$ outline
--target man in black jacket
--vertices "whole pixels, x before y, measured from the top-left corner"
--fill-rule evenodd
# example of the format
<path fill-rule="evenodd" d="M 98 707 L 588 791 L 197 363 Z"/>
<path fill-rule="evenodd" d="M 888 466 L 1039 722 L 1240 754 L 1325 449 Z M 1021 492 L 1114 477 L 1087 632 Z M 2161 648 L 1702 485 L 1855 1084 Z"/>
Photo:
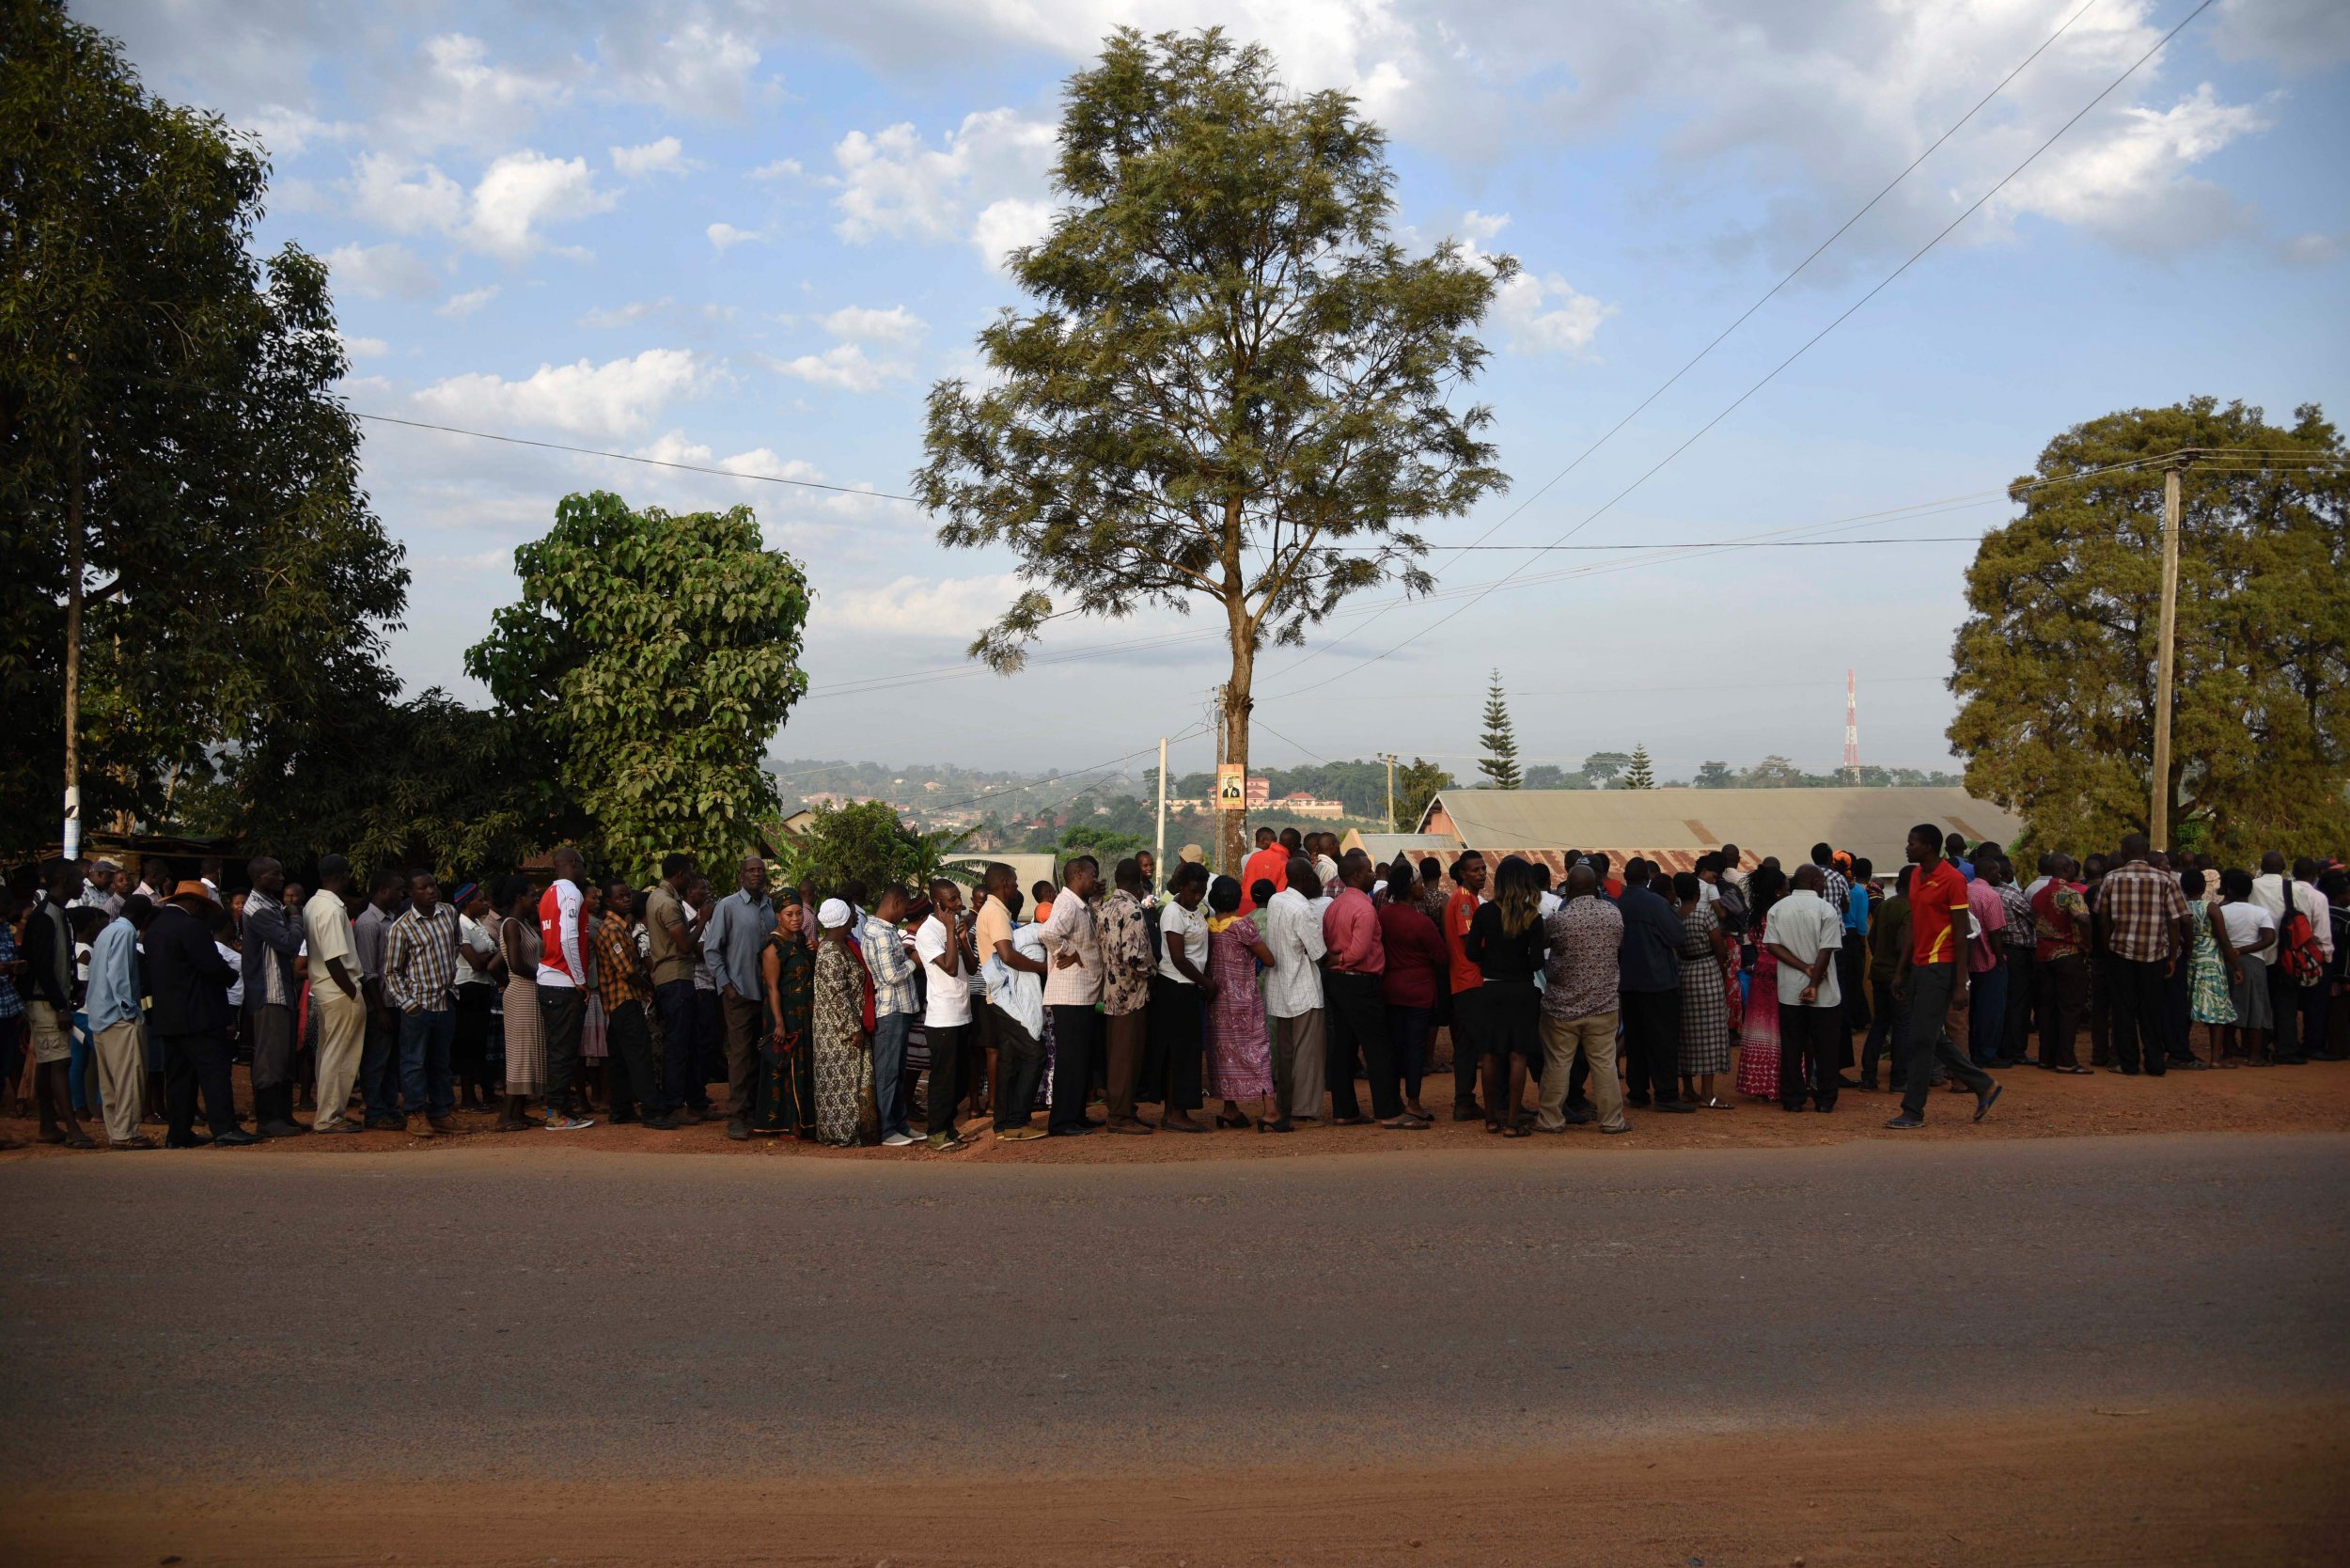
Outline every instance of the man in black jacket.
<path fill-rule="evenodd" d="M 82 1149 L 95 1148 L 95 1142 L 80 1125 L 71 1102 L 70 1077 L 75 977 L 74 948 L 67 912 L 82 891 L 85 883 L 78 862 L 60 859 L 44 868 L 45 899 L 27 917 L 24 952 L 26 967 L 24 988 L 33 1053 L 40 1142 Z"/>
<path fill-rule="evenodd" d="M 238 980 L 237 970 L 219 956 L 206 916 L 212 904 L 201 882 L 180 882 L 144 933 L 145 972 L 150 997 L 147 1025 L 164 1054 L 168 1130 L 166 1148 L 198 1147 L 192 1128 L 199 1085 L 213 1146 L 239 1147 L 262 1141 L 241 1127 L 234 1104 L 229 1063 L 227 988 Z"/>

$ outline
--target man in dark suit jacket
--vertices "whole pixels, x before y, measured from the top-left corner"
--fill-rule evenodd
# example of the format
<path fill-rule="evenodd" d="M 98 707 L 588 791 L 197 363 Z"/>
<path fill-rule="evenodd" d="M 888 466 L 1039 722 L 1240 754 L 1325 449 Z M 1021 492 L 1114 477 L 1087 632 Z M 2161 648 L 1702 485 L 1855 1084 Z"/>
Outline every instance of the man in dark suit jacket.
<path fill-rule="evenodd" d="M 238 980 L 237 970 L 218 955 L 208 918 L 212 902 L 201 882 L 180 882 L 143 933 L 146 980 L 151 999 L 147 1017 L 149 1035 L 161 1045 L 164 1065 L 168 1148 L 198 1147 L 193 1124 L 199 1084 L 212 1145 L 235 1148 L 261 1141 L 240 1125 L 233 1097 L 229 1057 L 227 988 Z"/>

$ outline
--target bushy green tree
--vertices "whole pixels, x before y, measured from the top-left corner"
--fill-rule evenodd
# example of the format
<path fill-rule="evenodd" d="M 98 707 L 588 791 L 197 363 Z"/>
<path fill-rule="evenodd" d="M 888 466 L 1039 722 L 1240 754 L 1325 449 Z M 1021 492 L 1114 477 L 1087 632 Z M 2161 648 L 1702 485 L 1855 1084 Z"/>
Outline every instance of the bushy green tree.
<path fill-rule="evenodd" d="M 2291 426 L 2269 425 L 2260 409 L 2201 397 L 2180 405 L 2119 412 L 2065 431 L 2044 449 L 2033 478 L 2043 481 L 2183 451 L 2192 454 L 2185 470 L 2170 792 L 2174 828 L 2230 853 L 2334 851 L 2350 832 L 2343 786 L 2350 745 L 2350 474 L 2341 435 L 2313 404 L 2296 410 Z M 2035 842 L 2099 849 L 2149 823 L 2165 477 L 2143 467 L 2015 493 L 2025 514 L 1986 536 L 1966 578 L 1969 615 L 1956 636 L 1952 687 L 1962 701 L 1949 736 L 1966 761 L 1966 787 L 2025 816 Z"/>
<path fill-rule="evenodd" d="M 515 552 L 523 599 L 496 612 L 491 635 L 466 652 L 467 669 L 558 763 L 562 790 L 589 823 L 595 844 L 620 875 L 650 879 L 667 852 L 691 852 L 705 868 L 724 868 L 753 850 L 758 824 L 776 815 L 776 785 L 760 763 L 766 747 L 807 683 L 798 663 L 809 596 L 801 568 L 790 556 L 764 547 L 751 509 L 674 515 L 657 509 L 632 510 L 619 496 L 600 492 L 563 499 L 550 533 Z"/>
<path fill-rule="evenodd" d="M 1389 237 L 1394 200 L 1385 136 L 1344 93 L 1290 91 L 1261 47 L 1237 46 L 1218 30 L 1148 38 L 1123 28 L 1105 41 L 1099 64 L 1068 81 L 1053 186 L 1062 204 L 1048 238 L 1011 255 L 1011 274 L 1040 308 L 1002 315 L 979 337 L 985 382 L 941 381 L 929 397 L 926 463 L 915 485 L 953 547 L 1009 546 L 1031 584 L 972 650 L 1003 669 L 1016 667 L 1044 625 L 1066 613 L 1123 617 L 1150 605 L 1214 607 L 1230 645 L 1224 716 L 1228 760 L 1247 764 L 1255 659 L 1266 642 L 1297 644 L 1347 596 L 1392 578 L 1424 591 L 1422 520 L 1460 514 L 1506 482 L 1482 434 L 1490 414 L 1448 401 L 1482 367 L 1487 352 L 1473 334 L 1514 260 L 1465 259 L 1452 243 L 1411 258 Z M 1241 862 L 1243 813 L 1223 813 L 1220 862 Z"/>

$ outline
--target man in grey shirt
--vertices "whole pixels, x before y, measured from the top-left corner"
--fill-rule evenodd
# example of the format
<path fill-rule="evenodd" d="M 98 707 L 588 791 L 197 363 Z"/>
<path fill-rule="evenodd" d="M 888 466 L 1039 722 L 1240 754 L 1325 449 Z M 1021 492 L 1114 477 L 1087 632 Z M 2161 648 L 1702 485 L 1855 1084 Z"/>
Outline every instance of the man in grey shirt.
<path fill-rule="evenodd" d="M 400 1012 L 383 990 L 384 949 L 390 928 L 401 906 L 406 878 L 398 868 L 378 868 L 371 881 L 368 905 L 353 921 L 353 944 L 368 1016 L 358 1081 L 368 1129 L 404 1131 L 398 1042 Z"/>
<path fill-rule="evenodd" d="M 760 951 L 776 926 L 773 904 L 766 895 L 765 861 L 754 856 L 741 861 L 737 891 L 719 901 L 711 913 L 702 938 L 703 951 L 719 983 L 724 1020 L 729 1091 L 727 1137 L 736 1141 L 747 1140 L 758 1063 L 757 1041 L 761 1031 L 762 990 L 760 967 Z"/>

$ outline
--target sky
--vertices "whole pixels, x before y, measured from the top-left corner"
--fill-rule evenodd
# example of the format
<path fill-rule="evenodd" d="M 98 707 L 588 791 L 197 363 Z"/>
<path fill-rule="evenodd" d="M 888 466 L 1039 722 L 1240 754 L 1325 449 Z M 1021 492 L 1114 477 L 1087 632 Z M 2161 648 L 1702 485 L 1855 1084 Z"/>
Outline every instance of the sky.
<path fill-rule="evenodd" d="M 1274 767 L 1398 750 L 1473 774 L 1485 684 L 1498 672 L 1528 764 L 1646 745 L 1664 777 L 1779 753 L 1820 772 L 1841 760 L 1846 670 L 1857 678 L 1862 760 L 1889 766 L 1949 767 L 1950 652 L 1972 538 L 2014 514 L 1998 493 L 2073 423 L 2202 394 L 2289 411 L 2350 402 L 2350 8 L 2334 0 L 2219 0 L 1933 249 L 1710 431 L 1707 423 L 1990 190 L 2194 8 L 2195 0 L 1731 0 L 1452 5 L 1403 0 L 542 0 L 521 6 L 258 0 L 78 0 L 74 14 L 118 36 L 152 90 L 218 111 L 262 139 L 274 169 L 261 244 L 295 242 L 328 259 L 352 369 L 341 391 L 359 413 L 719 468 L 710 476 L 369 422 L 365 483 L 415 575 L 392 659 L 404 682 L 485 702 L 462 656 L 517 591 L 511 552 L 547 528 L 562 494 L 598 487 L 675 511 L 755 507 L 767 542 L 802 561 L 817 595 L 805 647 L 811 691 L 773 745 L 778 755 L 1047 770 L 1146 766 L 1165 734 L 1183 771 L 1213 760 L 1202 720 L 1225 666 L 1216 617 L 1066 618 L 1016 678 L 978 671 L 962 650 L 1018 591 L 1010 554 L 944 549 L 907 491 L 932 384 L 978 372 L 974 334 L 999 310 L 1025 306 L 1002 257 L 1049 226 L 1059 89 L 1112 29 L 1218 26 L 1269 47 L 1292 86 L 1347 89 L 1391 136 L 1399 239 L 1421 252 L 1448 237 L 1523 264 L 1484 327 L 1494 356 L 1470 396 L 1489 405 L 1509 491 L 1423 530 L 1436 543 L 1519 546 L 1430 556 L 1444 589 L 1532 575 L 1479 600 L 1366 594 L 1303 648 L 1260 659 L 1254 759 Z M 2070 20 L 2063 36 L 1712 353 L 1587 458 L 1595 443 Z M 1936 542 L 1683 553 L 1525 550 L 1556 541 L 1653 547 L 1828 525 L 1850 538 L 1933 538 Z M 1953 497 L 1950 509 L 1850 522 Z M 745 473 L 843 486 L 797 491 Z"/>

